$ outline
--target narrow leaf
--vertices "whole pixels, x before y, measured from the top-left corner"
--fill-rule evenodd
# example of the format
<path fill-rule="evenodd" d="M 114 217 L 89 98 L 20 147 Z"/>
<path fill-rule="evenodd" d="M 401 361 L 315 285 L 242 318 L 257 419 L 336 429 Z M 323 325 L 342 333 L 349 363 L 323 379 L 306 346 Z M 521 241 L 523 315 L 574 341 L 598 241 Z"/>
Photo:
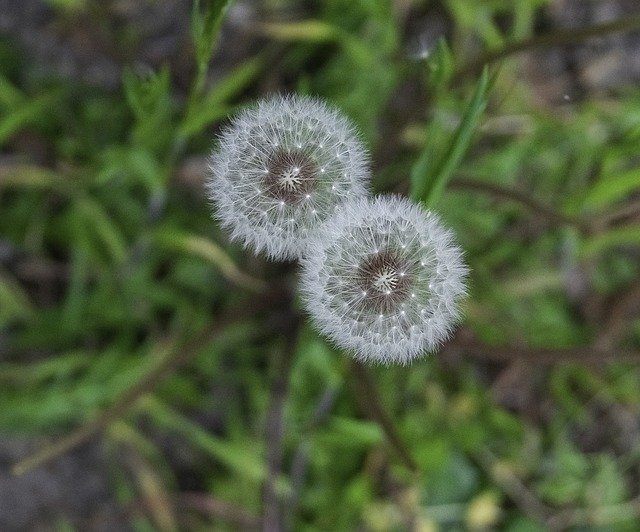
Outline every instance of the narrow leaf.
<path fill-rule="evenodd" d="M 189 109 L 181 127 L 183 136 L 190 137 L 200 132 L 209 125 L 227 116 L 230 109 L 229 101 L 235 97 L 255 79 L 261 71 L 264 65 L 263 57 L 257 57 L 244 62 L 232 71 Z"/>
<path fill-rule="evenodd" d="M 450 147 L 438 163 L 429 168 L 432 147 L 427 143 L 411 172 L 411 196 L 415 199 L 422 202 L 428 207 L 433 207 L 441 196 L 448 181 L 455 170 L 459 165 L 469 146 L 480 119 L 487 105 L 490 86 L 490 80 L 487 67 L 485 67 L 475 90 L 471 101 L 465 112 L 461 123 L 451 139 Z"/>
<path fill-rule="evenodd" d="M 53 187 L 64 183 L 63 179 L 52 171 L 48 169 L 32 165 L 23 165 L 6 165 L 0 166 L 0 186 L 19 186 L 39 188 L 44 188 Z"/>
<path fill-rule="evenodd" d="M 4 275 L 0 271 L 0 328 L 16 320 L 23 320 L 28 318 L 32 315 L 33 308 L 27 294 L 16 280 Z"/>
<path fill-rule="evenodd" d="M 114 263 L 121 263 L 126 256 L 127 250 L 125 239 L 113 221 L 98 203 L 90 199 L 86 198 L 78 201 L 77 206 L 81 217 L 84 221 L 86 225 L 94 231 L 94 235 L 103 243 Z"/>
<path fill-rule="evenodd" d="M 613 176 L 604 176 L 600 179 L 591 187 L 586 196 L 583 203 L 584 210 L 594 210 L 605 207 L 614 202 L 622 199 L 634 191 L 640 189 L 640 168 L 634 168 Z"/>
<path fill-rule="evenodd" d="M 150 414 L 154 421 L 166 428 L 180 433 L 194 445 L 206 452 L 215 459 L 246 478 L 257 481 L 262 481 L 266 475 L 266 470 L 262 459 L 247 446 L 219 438 L 208 432 L 192 421 L 176 412 L 151 396 L 147 396 L 139 403 L 142 408 Z"/>
<path fill-rule="evenodd" d="M 263 291 L 266 287 L 265 283 L 242 272 L 225 251 L 211 240 L 197 235 L 183 234 L 177 234 L 173 232 L 157 235 L 156 242 L 167 247 L 186 252 L 203 258 L 218 267 L 222 274 L 232 282 L 242 287 L 255 291 Z"/>
<path fill-rule="evenodd" d="M 584 243 L 582 247 L 582 255 L 588 257 L 600 254 L 616 247 L 625 246 L 633 246 L 637 248 L 640 244 L 640 225 L 630 225 L 613 229 L 613 230 L 594 236 Z"/>
<path fill-rule="evenodd" d="M 52 108 L 55 101 L 60 97 L 60 92 L 57 91 L 44 94 L 17 106 L 0 120 L 0 146 L 4 143 L 17 132 L 27 126 L 42 120 L 42 115 Z"/>
<path fill-rule="evenodd" d="M 191 18 L 191 25 L 192 37 L 196 51 L 196 58 L 199 70 L 204 70 L 212 54 L 216 39 L 224 16 L 232 0 L 212 0 L 205 2 L 206 6 L 202 11 L 200 0 L 194 0 Z"/>

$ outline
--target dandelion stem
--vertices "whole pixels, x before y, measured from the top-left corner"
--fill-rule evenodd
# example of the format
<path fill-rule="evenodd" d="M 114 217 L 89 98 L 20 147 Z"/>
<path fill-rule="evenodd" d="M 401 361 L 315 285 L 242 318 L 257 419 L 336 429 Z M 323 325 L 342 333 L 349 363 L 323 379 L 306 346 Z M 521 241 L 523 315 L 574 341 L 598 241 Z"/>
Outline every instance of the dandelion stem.
<path fill-rule="evenodd" d="M 418 472 L 418 467 L 408 448 L 398 433 L 396 427 L 391 418 L 381 405 L 379 398 L 379 394 L 374 380 L 366 367 L 358 361 L 352 361 L 352 367 L 355 378 L 354 385 L 356 389 L 356 396 L 361 406 L 366 412 L 369 418 L 378 422 L 384 433 L 387 439 L 407 468 L 413 472 Z"/>
<path fill-rule="evenodd" d="M 284 429 L 283 413 L 289 385 L 289 377 L 296 349 L 301 320 L 300 316 L 291 309 L 291 316 L 286 320 L 287 326 L 284 332 L 285 339 L 283 347 L 273 361 L 273 373 L 274 378 L 271 390 L 271 403 L 267 418 L 266 431 L 268 472 L 264 488 L 264 513 L 263 530 L 268 531 L 283 530 L 281 500 L 276 487 L 277 481 L 282 469 L 282 464 Z"/>

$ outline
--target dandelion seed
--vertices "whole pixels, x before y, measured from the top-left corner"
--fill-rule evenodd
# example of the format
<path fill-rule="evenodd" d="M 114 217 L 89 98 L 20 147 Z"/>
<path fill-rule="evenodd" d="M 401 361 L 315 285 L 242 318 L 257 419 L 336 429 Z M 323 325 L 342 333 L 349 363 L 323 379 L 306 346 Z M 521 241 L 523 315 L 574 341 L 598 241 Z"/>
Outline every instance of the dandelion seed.
<path fill-rule="evenodd" d="M 334 215 L 326 221 L 311 242 L 302 263 L 301 288 L 307 308 L 317 328 L 339 346 L 352 352 L 356 358 L 368 361 L 405 364 L 427 352 L 434 351 L 448 337 L 459 318 L 458 301 L 465 292 L 466 267 L 463 262 L 461 250 L 453 243 L 452 233 L 443 227 L 437 216 L 400 197 L 388 196 L 371 199 L 360 198 L 349 201 L 339 207 Z M 356 319 L 358 326 L 345 325 L 349 319 Z"/>
<path fill-rule="evenodd" d="M 240 113 L 222 133 L 219 146 L 210 157 L 210 176 L 207 182 L 208 195 L 215 205 L 215 215 L 223 227 L 230 231 L 231 240 L 241 240 L 244 245 L 275 259 L 286 260 L 299 258 L 317 227 L 345 200 L 366 195 L 369 175 L 367 154 L 350 122 L 338 112 L 315 98 L 287 96 L 260 101 L 257 105 Z"/>

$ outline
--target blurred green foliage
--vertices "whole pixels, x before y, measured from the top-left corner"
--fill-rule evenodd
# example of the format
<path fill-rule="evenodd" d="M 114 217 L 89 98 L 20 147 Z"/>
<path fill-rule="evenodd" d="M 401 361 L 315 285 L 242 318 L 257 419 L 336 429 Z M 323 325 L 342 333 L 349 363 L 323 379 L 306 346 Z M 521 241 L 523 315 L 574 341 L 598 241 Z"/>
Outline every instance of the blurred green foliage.
<path fill-rule="evenodd" d="M 186 92 L 177 89 L 169 66 L 142 74 L 132 67 L 124 69 L 120 91 L 108 92 L 75 81 L 34 73 L 14 42 L 0 42 L 0 184 L 0 276 L 0 433 L 58 436 L 86 424 L 187 345 L 192 350 L 190 362 L 172 372 L 103 432 L 104 447 L 114 461 L 113 490 L 122 505 L 178 492 L 181 483 L 165 439 L 182 454 L 198 489 L 253 516 L 263 515 L 263 486 L 269 473 L 265 432 L 284 339 L 267 315 L 235 317 L 209 341 L 193 346 L 188 341 L 250 305 L 256 288 L 295 283 L 295 272 L 252 258 L 226 240 L 211 217 L 201 184 L 214 131 L 231 111 L 259 96 L 264 87 L 318 94 L 340 107 L 357 122 L 374 156 L 377 191 L 408 193 L 430 205 L 455 229 L 473 273 L 464 329 L 486 351 L 486 359 L 473 361 L 460 346 L 451 357 L 434 356 L 410 367 L 372 369 L 378 397 L 419 468 L 410 472 L 388 444 L 384 426 L 362 413 L 348 359 L 335 351 L 304 323 L 297 339 L 284 408 L 284 467 L 274 484 L 285 505 L 286 526 L 303 530 L 400 530 L 412 524 L 422 530 L 495 527 L 515 531 L 573 528 L 583 530 L 636 530 L 640 525 L 637 478 L 640 473 L 640 371 L 635 363 L 614 362 L 592 368 L 564 355 L 589 349 L 614 328 L 602 355 L 633 352 L 640 342 L 638 314 L 617 316 L 615 304 L 638 284 L 640 232 L 638 221 L 640 93 L 637 87 L 554 106 L 542 105 L 519 73 L 518 57 L 461 78 L 475 54 L 498 49 L 532 35 L 545 0 L 439 2 L 453 29 L 420 59 L 406 54 L 400 17 L 391 0 L 321 1 L 305 19 L 257 24 L 262 49 L 225 71 L 208 76 L 211 60 L 227 52 L 218 34 L 230 1 L 195 2 L 191 16 L 194 74 Z M 131 524 L 137 530 L 176 529 L 176 516 L 170 508 L 150 505 Z M 229 517 L 199 516 L 195 527 L 235 528 Z M 499 392 L 511 377 L 510 393 L 521 393 L 526 403 L 508 407 Z M 520 356 L 522 350 L 557 353 L 558 365 Z M 60 18 L 91 2 L 54 1 Z M 38 162 L 22 145 L 46 144 L 48 160 Z M 493 346 L 514 350 L 510 362 L 490 362 Z M 616 441 L 601 424 L 628 418 Z M 137 456 L 136 467 L 117 463 L 123 449 Z M 196 180 L 189 176 L 189 161 L 198 161 Z M 414 2 L 416 11 L 426 10 L 429 2 Z M 282 10 L 296 3 L 274 2 Z"/>

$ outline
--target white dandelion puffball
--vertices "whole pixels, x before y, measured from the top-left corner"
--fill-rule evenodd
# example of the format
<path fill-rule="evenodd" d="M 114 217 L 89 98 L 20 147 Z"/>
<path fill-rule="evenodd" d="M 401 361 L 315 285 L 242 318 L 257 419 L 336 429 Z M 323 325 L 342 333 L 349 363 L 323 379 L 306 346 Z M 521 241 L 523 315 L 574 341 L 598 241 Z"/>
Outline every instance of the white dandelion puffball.
<path fill-rule="evenodd" d="M 207 183 L 208 193 L 215 206 L 215 215 L 223 227 L 230 231 L 232 240 L 241 240 L 244 245 L 278 260 L 296 259 L 302 255 L 308 239 L 341 202 L 353 197 L 362 197 L 368 193 L 368 156 L 351 123 L 338 112 L 317 99 L 298 96 L 278 96 L 258 103 L 237 115 L 221 135 L 219 146 L 210 157 L 210 176 Z"/>
<path fill-rule="evenodd" d="M 406 199 L 398 196 L 383 196 L 374 198 L 360 198 L 345 203 L 329 218 L 309 245 L 309 249 L 302 262 L 301 289 L 308 311 L 318 329 L 340 347 L 352 352 L 357 359 L 385 364 L 395 363 L 406 364 L 425 353 L 433 351 L 448 337 L 459 318 L 458 300 L 465 294 L 465 279 L 468 271 L 463 262 L 461 249 L 454 244 L 452 232 L 443 227 L 437 216 Z"/>

